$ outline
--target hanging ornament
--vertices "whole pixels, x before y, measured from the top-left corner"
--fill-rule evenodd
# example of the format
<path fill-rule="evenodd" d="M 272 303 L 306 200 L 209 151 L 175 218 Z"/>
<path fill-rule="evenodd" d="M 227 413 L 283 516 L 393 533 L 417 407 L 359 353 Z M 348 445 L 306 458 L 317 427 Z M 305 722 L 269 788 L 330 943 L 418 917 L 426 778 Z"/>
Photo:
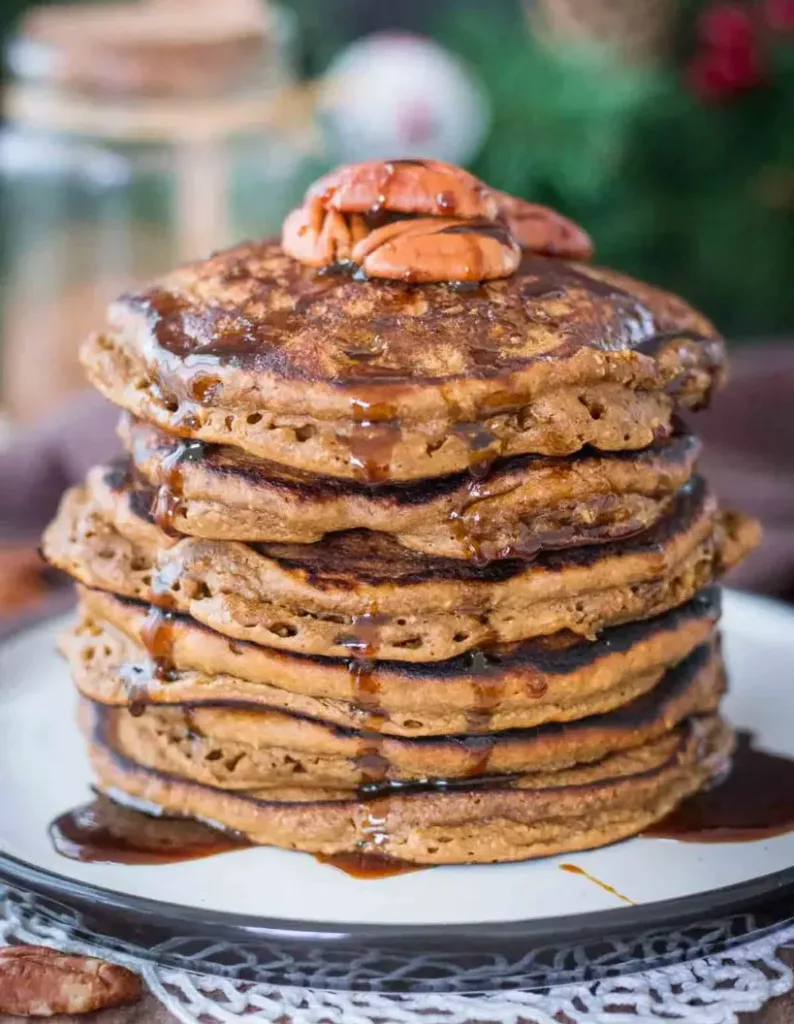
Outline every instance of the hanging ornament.
<path fill-rule="evenodd" d="M 794 33 L 794 0 L 765 0 L 762 9 L 764 21 L 767 27 L 776 32 L 789 33 Z"/>
<path fill-rule="evenodd" d="M 428 157 L 463 165 L 472 158 L 480 147 L 489 123 L 489 106 L 485 93 L 469 68 L 445 48 L 422 36 L 390 32 L 373 34 L 351 44 L 333 63 L 327 73 L 318 105 L 334 160 L 345 162 L 395 157 Z"/>
<path fill-rule="evenodd" d="M 753 44 L 755 32 L 754 18 L 751 11 L 742 3 L 717 3 L 703 11 L 698 18 L 697 35 L 705 46 L 714 50 L 725 51 L 744 50 Z"/>
<path fill-rule="evenodd" d="M 702 12 L 697 22 L 697 35 L 702 47 L 695 53 L 686 69 L 685 75 L 691 91 L 703 102 L 718 103 L 763 84 L 766 76 L 759 38 L 756 10 L 743 3 L 725 2 L 714 4 Z"/>
<path fill-rule="evenodd" d="M 728 50 L 707 49 L 697 54 L 692 60 L 687 70 L 687 78 L 690 88 L 699 99 L 709 102 L 717 102 L 730 98 L 743 91 L 754 88 L 762 83 L 764 78 L 763 70 L 755 44 L 744 49 Z"/>

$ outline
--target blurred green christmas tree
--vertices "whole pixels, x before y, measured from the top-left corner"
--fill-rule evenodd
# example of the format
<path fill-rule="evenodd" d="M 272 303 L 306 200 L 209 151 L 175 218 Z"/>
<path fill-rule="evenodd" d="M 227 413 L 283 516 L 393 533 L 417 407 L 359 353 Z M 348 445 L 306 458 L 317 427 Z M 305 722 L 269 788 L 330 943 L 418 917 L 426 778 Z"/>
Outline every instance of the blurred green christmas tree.
<path fill-rule="evenodd" d="M 337 51 L 361 31 L 390 27 L 424 30 L 467 59 L 480 76 L 492 99 L 493 117 L 489 137 L 473 169 L 487 181 L 513 193 L 553 204 L 586 225 L 597 241 L 597 259 L 680 292 L 705 309 L 731 336 L 760 336 L 794 329 L 794 290 L 788 280 L 794 263 L 794 0 L 523 0 L 458 0 L 400 7 L 363 0 L 289 0 L 303 23 L 308 69 L 317 74 Z"/>
<path fill-rule="evenodd" d="M 522 0 L 403 0 L 399 6 L 374 0 L 280 0 L 298 16 L 307 73 L 317 76 L 346 44 L 362 33 L 388 27 L 427 32 L 470 61 L 491 95 L 493 116 L 489 137 L 473 169 L 490 183 L 519 195 L 551 203 L 586 225 L 596 239 L 598 260 L 678 291 L 703 307 L 732 336 L 757 336 L 794 329 L 794 292 L 789 279 L 794 263 L 794 0 Z M 0 29 L 31 0 L 11 0 L 0 10 Z"/>
<path fill-rule="evenodd" d="M 794 263 L 794 0 L 668 3 L 669 31 L 657 24 L 658 52 L 649 52 L 647 32 L 641 39 L 614 31 L 615 3 L 610 4 L 612 31 L 598 38 L 597 0 L 546 0 L 536 5 L 529 20 L 535 31 L 522 33 L 509 18 L 483 18 L 481 5 L 470 5 L 442 28 L 444 39 L 476 66 L 493 99 L 494 117 L 490 136 L 473 169 L 489 182 L 514 193 L 552 203 L 587 226 L 597 241 L 597 259 L 680 292 L 702 307 L 734 336 L 759 336 L 794 328 L 794 291 L 789 280 Z M 591 24 L 566 38 L 555 24 L 542 28 L 556 2 L 566 8 L 560 21 L 571 27 L 577 2 Z M 659 11 L 659 0 L 621 0 L 633 10 Z"/>

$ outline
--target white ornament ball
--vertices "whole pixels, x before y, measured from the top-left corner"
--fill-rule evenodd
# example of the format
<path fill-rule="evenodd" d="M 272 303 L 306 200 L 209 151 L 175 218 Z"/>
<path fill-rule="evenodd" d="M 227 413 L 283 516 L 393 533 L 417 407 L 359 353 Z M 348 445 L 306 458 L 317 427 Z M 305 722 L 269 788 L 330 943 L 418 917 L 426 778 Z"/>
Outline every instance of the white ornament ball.
<path fill-rule="evenodd" d="M 428 38 L 409 34 L 387 32 L 370 35 L 350 45 L 331 65 L 325 78 L 319 107 L 333 158 L 340 161 L 410 157 L 426 157 L 464 164 L 476 154 L 484 139 L 491 116 L 485 92 L 468 66 L 445 48 Z"/>

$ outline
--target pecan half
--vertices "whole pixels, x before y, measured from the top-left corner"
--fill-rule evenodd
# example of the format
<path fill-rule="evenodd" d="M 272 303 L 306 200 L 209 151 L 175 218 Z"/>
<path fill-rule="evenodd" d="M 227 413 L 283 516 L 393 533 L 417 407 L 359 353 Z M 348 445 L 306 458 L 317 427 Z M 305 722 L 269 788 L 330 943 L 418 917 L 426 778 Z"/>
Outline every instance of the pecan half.
<path fill-rule="evenodd" d="M 498 215 L 498 204 L 495 192 L 468 172 L 456 166 L 433 160 L 397 160 L 373 161 L 342 166 L 321 178 L 310 187 L 305 199 L 319 198 L 326 209 L 347 213 L 397 213 L 420 216 L 451 216 L 492 220 Z"/>
<path fill-rule="evenodd" d="M 342 263 L 358 263 L 368 276 L 426 282 L 486 280 L 510 275 L 517 268 L 521 248 L 544 255 L 586 260 L 592 253 L 591 239 L 576 224 L 547 207 L 529 203 L 492 189 L 461 168 L 431 160 L 394 160 L 369 162 L 343 166 L 320 179 L 308 190 L 302 207 L 289 214 L 283 225 L 282 244 L 286 253 L 306 265 L 317 268 Z"/>
<path fill-rule="evenodd" d="M 504 225 L 488 221 L 453 218 L 424 217 L 396 222 L 375 230 L 354 247 L 352 257 L 367 275 L 374 278 L 396 279 L 414 283 L 464 281 L 471 282 L 506 277 L 515 271 L 520 260 L 520 249 Z"/>
<path fill-rule="evenodd" d="M 593 244 L 589 235 L 572 221 L 548 207 L 526 201 L 503 192 L 496 192 L 500 213 L 506 221 L 513 236 L 522 248 L 542 255 L 555 256 L 577 260 L 587 260 L 593 255 Z"/>
<path fill-rule="evenodd" d="M 122 967 L 91 957 L 65 955 L 48 947 L 23 946 L 0 949 L 0 1013 L 26 1017 L 88 1013 L 137 1001 L 142 996 L 142 985 L 137 975 Z"/>
<path fill-rule="evenodd" d="M 363 217 L 356 215 L 348 216 L 333 210 L 326 210 L 320 199 L 315 197 L 307 202 L 304 206 L 292 211 L 285 219 L 282 230 L 282 246 L 287 254 L 308 266 L 319 267 L 350 261 L 354 245 L 368 234 L 370 230 Z"/>

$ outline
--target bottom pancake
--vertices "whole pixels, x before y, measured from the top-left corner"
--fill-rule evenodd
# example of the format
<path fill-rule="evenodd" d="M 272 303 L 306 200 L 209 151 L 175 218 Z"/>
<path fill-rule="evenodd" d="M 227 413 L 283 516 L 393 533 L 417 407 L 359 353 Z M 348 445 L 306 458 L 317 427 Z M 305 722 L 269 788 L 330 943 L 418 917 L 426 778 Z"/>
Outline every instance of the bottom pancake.
<path fill-rule="evenodd" d="M 536 772 L 515 777 L 430 785 L 392 786 L 386 794 L 364 799 L 355 791 L 282 787 L 236 793 L 184 780 L 136 764 L 118 731 L 111 709 L 84 702 L 81 714 L 100 788 L 115 798 L 137 801 L 168 814 L 199 818 L 247 837 L 253 843 L 328 855 L 349 852 L 368 852 L 421 864 L 483 863 L 520 860 L 602 846 L 635 834 L 664 816 L 724 768 L 733 748 L 733 732 L 716 716 L 693 717 L 657 739 L 590 764 L 556 772 Z"/>

